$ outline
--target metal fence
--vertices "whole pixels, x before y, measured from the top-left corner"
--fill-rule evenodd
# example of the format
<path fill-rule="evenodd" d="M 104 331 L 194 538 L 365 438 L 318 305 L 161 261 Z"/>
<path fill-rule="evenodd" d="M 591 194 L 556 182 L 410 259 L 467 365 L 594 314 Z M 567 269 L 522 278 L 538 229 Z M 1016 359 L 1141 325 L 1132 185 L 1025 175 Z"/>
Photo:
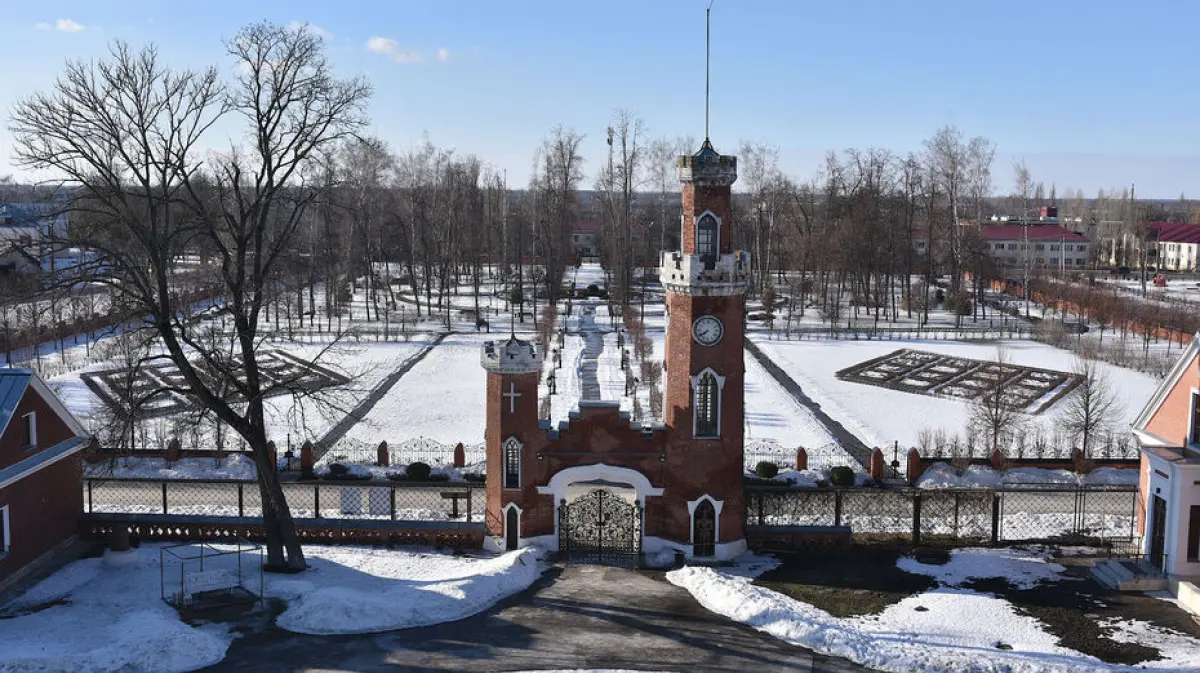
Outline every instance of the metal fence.
<path fill-rule="evenodd" d="M 299 519 L 330 519 L 483 522 L 485 504 L 484 484 L 467 482 L 312 481 L 281 483 L 282 488 L 293 517 Z M 89 514 L 158 514 L 215 517 L 258 517 L 262 515 L 262 499 L 257 481 L 128 479 L 118 478 L 83 478 L 85 512 Z"/>
<path fill-rule="evenodd" d="M 419 461 L 435 467 L 453 465 L 455 446 L 451 444 L 437 444 L 429 442 L 420 444 L 410 443 L 388 444 L 389 465 L 405 465 Z M 351 442 L 344 439 L 323 456 L 320 463 L 346 462 L 368 464 L 375 464 L 378 457 L 378 445 L 370 445 L 365 442 Z M 482 444 L 464 445 L 464 456 L 466 465 L 482 464 L 486 458 L 486 445 Z"/>
<path fill-rule="evenodd" d="M 993 489 L 839 488 L 798 489 L 753 485 L 746 488 L 746 515 L 749 526 L 847 526 L 854 535 L 882 535 L 905 539 L 915 544 L 934 539 L 986 543 L 1017 542 L 1044 542 L 1094 544 L 1132 549 L 1138 540 L 1136 524 L 1137 487 L 1112 486 L 1073 488 L 1047 486 Z"/>
<path fill-rule="evenodd" d="M 786 447 L 778 444 L 750 443 L 744 448 L 744 464 L 746 469 L 753 471 L 760 461 L 773 463 L 783 470 L 794 469 L 796 461 L 798 447 Z M 808 469 L 820 470 L 840 466 L 856 467 L 859 463 L 836 442 L 817 447 L 805 447 Z"/>
<path fill-rule="evenodd" d="M 831 328 L 810 326 L 786 328 L 783 321 L 776 319 L 770 333 L 783 340 L 795 339 L 800 340 L 955 340 L 959 341 L 1009 339 L 1018 340 L 1033 338 L 1029 325 L 1012 321 L 990 320 L 977 326 L 966 326 L 959 328 L 948 326 L 905 327 L 841 326 Z"/>

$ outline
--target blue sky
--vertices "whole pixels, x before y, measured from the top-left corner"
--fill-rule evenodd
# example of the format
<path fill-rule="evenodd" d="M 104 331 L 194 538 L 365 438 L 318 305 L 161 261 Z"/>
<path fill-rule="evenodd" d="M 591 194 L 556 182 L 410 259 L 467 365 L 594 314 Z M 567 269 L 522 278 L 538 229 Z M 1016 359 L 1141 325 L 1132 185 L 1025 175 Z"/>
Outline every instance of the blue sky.
<path fill-rule="evenodd" d="M 814 175 L 826 150 L 881 147 L 905 154 L 945 124 L 956 124 L 967 136 L 984 135 L 997 144 L 996 193 L 1011 189 L 1013 158 L 1025 157 L 1035 179 L 1087 192 L 1136 183 L 1139 196 L 1175 198 L 1182 192 L 1200 198 L 1200 87 L 1194 34 L 1200 3 L 1079 1 L 717 0 L 713 8 L 712 139 L 720 151 L 731 151 L 744 139 L 778 145 L 783 169 L 802 181 Z M 586 134 L 587 186 L 605 154 L 604 131 L 615 108 L 631 108 L 643 117 L 652 136 L 704 135 L 704 0 L 554 1 L 395 0 L 388 2 L 169 2 L 95 1 L 19 3 L 4 11 L 0 61 L 6 64 L 0 106 L 6 113 L 20 96 L 49 87 L 66 59 L 100 56 L 115 37 L 138 45 L 154 41 L 172 66 L 229 65 L 220 43 L 249 21 L 306 22 L 328 32 L 331 58 L 341 74 L 365 74 L 375 86 L 372 131 L 401 151 L 427 133 L 434 143 L 471 154 L 508 171 L 510 185 L 527 181 L 535 148 L 551 127 L 560 123 Z M 0 174 L 11 173 L 11 135 L 0 129 Z"/>

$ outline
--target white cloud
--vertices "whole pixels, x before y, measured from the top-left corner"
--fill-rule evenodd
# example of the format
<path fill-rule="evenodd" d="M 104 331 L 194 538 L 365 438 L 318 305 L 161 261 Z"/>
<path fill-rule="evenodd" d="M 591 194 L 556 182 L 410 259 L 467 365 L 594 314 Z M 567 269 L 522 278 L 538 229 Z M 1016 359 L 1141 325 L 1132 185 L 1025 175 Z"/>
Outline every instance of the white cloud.
<path fill-rule="evenodd" d="M 70 19 L 58 19 L 56 23 L 56 29 L 60 31 L 72 33 L 81 31 L 86 28 L 82 25 Z"/>
<path fill-rule="evenodd" d="M 303 23 L 296 21 L 292 21 L 288 26 L 289 29 L 294 30 L 299 30 L 303 28 L 326 41 L 331 40 L 333 37 L 332 33 L 322 27 L 309 23 Z"/>
<path fill-rule="evenodd" d="M 72 33 L 79 32 L 85 30 L 85 26 L 73 20 L 60 18 L 53 24 L 46 22 L 35 23 L 35 27 L 39 30 L 55 30 L 63 32 Z"/>
<path fill-rule="evenodd" d="M 450 56 L 450 50 L 446 47 L 440 47 L 437 51 L 437 60 L 443 62 L 449 60 Z"/>
<path fill-rule="evenodd" d="M 406 50 L 394 40 L 388 38 L 373 36 L 366 41 L 366 48 L 370 51 L 386 56 L 397 62 L 404 63 L 418 63 L 423 61 L 423 56 L 418 52 Z"/>

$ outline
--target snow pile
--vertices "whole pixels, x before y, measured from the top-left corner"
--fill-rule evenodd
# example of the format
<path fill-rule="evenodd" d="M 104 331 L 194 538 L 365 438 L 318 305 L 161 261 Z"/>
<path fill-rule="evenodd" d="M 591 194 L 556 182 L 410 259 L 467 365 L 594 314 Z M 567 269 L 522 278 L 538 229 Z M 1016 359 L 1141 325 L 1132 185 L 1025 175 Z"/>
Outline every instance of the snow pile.
<path fill-rule="evenodd" d="M 1058 644 L 1058 639 L 1037 619 L 1020 613 L 1006 600 L 956 587 L 972 579 L 1003 578 L 1018 588 L 1030 589 L 1042 582 L 1062 580 L 1063 566 L 1049 562 L 1044 553 L 1032 550 L 963 549 L 954 551 L 949 562 L 942 565 L 923 564 L 911 558 L 902 558 L 897 565 L 904 571 L 932 576 L 943 586 L 903 599 L 875 615 L 839 619 L 813 606 L 751 583 L 753 578 L 772 567 L 760 557 L 744 556 L 732 568 L 688 567 L 668 573 L 667 580 L 689 591 L 704 607 L 791 643 L 882 671 L 1006 671 L 1028 673 L 1076 673 L 1129 670 L 1126 666 L 1111 665 Z M 1200 663 L 1200 651 L 1194 638 L 1138 620 L 1109 620 L 1099 624 L 1116 641 L 1141 643 L 1159 650 L 1163 659 L 1141 663 L 1139 667 L 1196 670 Z"/>
<path fill-rule="evenodd" d="M 1031 589 L 1041 582 L 1061 580 L 1064 566 L 1048 561 L 1044 555 L 1029 550 L 964 548 L 952 550 L 949 562 L 942 564 L 925 564 L 912 557 L 903 557 L 897 560 L 897 567 L 905 572 L 930 576 L 943 586 L 959 586 L 971 580 L 995 578 L 1002 578 L 1019 589 Z"/>
<path fill-rule="evenodd" d="M 224 626 L 212 625 L 193 627 L 182 622 L 175 610 L 161 600 L 157 548 L 145 548 L 132 552 L 129 566 L 106 566 L 100 557 L 76 561 L 4 607 L 9 612 L 27 611 L 59 600 L 63 603 L 0 622 L 0 671 L 56 670 L 67 671 L 190 671 L 220 662 L 233 638 Z"/>
<path fill-rule="evenodd" d="M 288 599 L 289 607 L 276 619 L 279 626 L 293 632 L 321 635 L 380 632 L 462 619 L 486 609 L 502 598 L 527 589 L 543 571 L 538 562 L 540 551 L 530 548 L 491 558 L 474 558 L 351 547 L 305 547 L 311 569 L 301 575 L 268 578 L 267 594 Z"/>
<path fill-rule="evenodd" d="M 1104 467 L 1083 475 L 1064 469 L 1052 469 L 1028 467 L 1013 468 L 999 472 L 986 465 L 972 465 L 962 470 L 944 462 L 938 462 L 927 468 L 917 480 L 916 486 L 925 489 L 956 488 L 994 488 L 1013 485 L 1042 485 L 1065 486 L 1094 485 L 1132 485 L 1138 482 L 1138 470 Z"/>
<path fill-rule="evenodd" d="M 941 589 L 907 598 L 871 617 L 837 618 L 818 608 L 753 584 L 747 578 L 705 567 L 688 567 L 668 573 L 666 579 L 688 591 L 706 608 L 791 643 L 882 671 L 1050 671 L 1068 673 L 1102 670 L 1105 666 L 1095 659 L 1056 645 L 1056 639 L 1043 631 L 1037 619 L 1017 614 L 1009 603 L 985 595 L 950 589 Z M 1012 647 L 1011 651 L 996 649 L 1000 642 Z"/>
<path fill-rule="evenodd" d="M 185 480 L 204 479 L 256 480 L 257 472 L 252 458 L 243 454 L 231 454 L 219 460 L 212 458 L 184 458 L 170 463 L 163 458 L 151 458 L 134 456 L 118 458 L 111 462 L 107 461 L 93 464 L 85 464 L 85 476 L 94 477 L 140 478 Z"/>
<path fill-rule="evenodd" d="M 808 488 L 827 487 L 831 485 L 830 470 L 826 469 L 814 470 L 794 470 L 790 469 L 781 471 L 769 481 L 777 482 L 781 485 L 789 485 L 796 488 Z M 854 487 L 861 487 L 874 485 L 874 481 L 869 474 L 861 472 L 854 472 Z M 762 480 L 755 472 L 748 471 L 744 474 L 748 478 Z"/>

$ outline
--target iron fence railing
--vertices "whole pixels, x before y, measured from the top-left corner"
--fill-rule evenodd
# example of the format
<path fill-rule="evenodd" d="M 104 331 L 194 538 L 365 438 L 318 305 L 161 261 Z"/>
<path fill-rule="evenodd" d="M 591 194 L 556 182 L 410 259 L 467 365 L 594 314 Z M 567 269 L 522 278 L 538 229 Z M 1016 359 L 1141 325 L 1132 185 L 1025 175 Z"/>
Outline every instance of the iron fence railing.
<path fill-rule="evenodd" d="M 309 519 L 356 519 L 367 520 L 483 522 L 485 503 L 484 484 L 468 482 L 323 481 L 287 481 L 281 485 L 293 517 Z M 262 501 L 258 483 L 254 481 L 226 480 L 180 480 L 101 478 L 83 478 L 85 514 L 157 514 L 214 517 L 257 517 L 262 515 Z"/>
<path fill-rule="evenodd" d="M 785 340 L 975 340 L 1011 339 L 1016 340 L 1030 339 L 1032 335 L 1030 326 L 1012 321 L 992 320 L 958 328 L 951 326 L 931 326 L 919 327 L 858 325 L 849 327 L 843 325 L 832 327 L 804 326 L 787 328 L 785 320 L 776 317 L 771 330 L 764 330 L 774 338 Z"/>
<path fill-rule="evenodd" d="M 1059 485 L 1029 485 L 991 489 L 848 488 L 788 488 L 753 484 L 746 487 L 746 516 L 748 525 L 770 527 L 793 526 L 847 526 L 853 534 L 897 536 L 918 545 L 924 538 L 996 543 L 1007 542 L 1065 542 L 1134 548 L 1138 539 L 1136 516 L 1138 493 L 1136 487 L 1116 486 L 1063 487 Z"/>

